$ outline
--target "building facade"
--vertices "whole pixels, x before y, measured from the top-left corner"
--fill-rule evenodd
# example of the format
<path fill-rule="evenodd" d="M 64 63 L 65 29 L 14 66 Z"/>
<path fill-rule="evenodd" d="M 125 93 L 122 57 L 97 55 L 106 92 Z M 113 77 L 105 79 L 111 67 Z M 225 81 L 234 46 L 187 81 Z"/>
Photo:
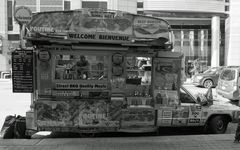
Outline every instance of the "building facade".
<path fill-rule="evenodd" d="M 239 31 L 240 23 L 240 10 L 239 12 L 240 5 L 240 1 L 238 0 L 231 0 L 229 14 L 230 14 L 228 18 L 226 20 L 226 37 L 225 35 L 226 41 L 226 47 L 225 58 L 226 62 L 224 62 L 228 65 L 235 65 L 239 66 L 240 64 L 240 29 Z"/>
<path fill-rule="evenodd" d="M 64 10 L 64 1 L 62 0 L 11 0 L 1 0 L 0 3 L 0 21 L 1 19 L 0 26 L 0 41 L 1 39 L 0 46 L 0 73 L 4 71 L 10 72 L 11 68 L 11 52 L 15 49 L 19 47 L 20 43 L 20 38 L 19 34 L 20 28 L 18 24 L 16 22 L 14 18 L 14 4 L 16 7 L 21 6 L 25 6 L 30 8 L 33 13 L 43 11 Z"/>
<path fill-rule="evenodd" d="M 198 58 L 200 59 L 202 64 L 206 66 L 233 65 L 240 64 L 240 61 L 237 49 L 238 47 L 238 40 L 240 35 L 240 31 L 237 30 L 238 24 L 234 23 L 239 15 L 232 13 L 238 10 L 237 4 L 240 7 L 238 0 L 232 0 L 231 2 L 228 0 L 16 0 L 16 6 L 27 6 L 34 12 L 50 11 L 55 10 L 70 10 L 84 8 L 97 8 L 127 11 L 133 13 L 141 14 L 163 18 L 167 20 L 172 26 L 175 39 L 174 46 L 174 51 L 181 52 L 184 54 L 186 62 L 190 62 Z M 0 71 L 9 70 L 11 62 L 10 59 L 11 58 L 10 53 L 13 49 L 19 45 L 19 27 L 14 20 L 13 15 L 13 8 L 14 0 L 2 0 L 0 3 L 0 19 L 4 21 L 0 21 L 0 38 L 2 45 L 0 41 Z"/>
<path fill-rule="evenodd" d="M 184 53 L 185 58 L 187 63 L 199 58 L 203 65 L 210 66 L 214 66 L 225 65 L 225 57 L 224 59 L 225 51 L 225 21 L 228 17 L 228 13 L 229 1 L 221 0 L 143 0 L 143 14 L 150 15 L 165 18 L 172 26 L 175 37 L 175 41 L 174 50 Z"/>

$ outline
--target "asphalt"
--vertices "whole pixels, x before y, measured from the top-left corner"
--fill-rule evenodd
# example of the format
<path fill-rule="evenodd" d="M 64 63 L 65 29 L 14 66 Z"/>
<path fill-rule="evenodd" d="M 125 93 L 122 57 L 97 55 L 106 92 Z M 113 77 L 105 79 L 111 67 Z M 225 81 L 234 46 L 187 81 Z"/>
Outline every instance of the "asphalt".
<path fill-rule="evenodd" d="M 0 139 L 0 150 L 156 150 L 216 150 L 240 150 L 240 143 L 233 143 L 234 134 L 219 134 L 217 135 L 191 135 L 157 136 L 153 136 L 131 137 L 118 137 L 86 138 L 60 138 L 52 139 L 54 138 L 36 139 Z"/>

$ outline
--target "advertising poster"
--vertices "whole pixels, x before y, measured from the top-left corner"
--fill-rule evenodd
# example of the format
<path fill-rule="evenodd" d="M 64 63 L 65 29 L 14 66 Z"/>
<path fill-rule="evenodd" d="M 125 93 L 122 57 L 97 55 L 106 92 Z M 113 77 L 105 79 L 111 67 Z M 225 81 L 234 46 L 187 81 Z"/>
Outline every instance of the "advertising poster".
<path fill-rule="evenodd" d="M 122 103 L 111 103 L 110 107 L 104 100 L 75 100 L 70 100 L 48 101 L 43 101 L 36 103 L 36 110 L 37 122 L 38 126 L 46 127 L 50 126 L 55 127 L 53 126 L 66 127 L 119 127 L 119 123 L 121 116 L 121 109 Z"/>
<path fill-rule="evenodd" d="M 108 122 L 107 113 L 107 105 L 105 101 L 103 100 L 93 101 L 95 100 L 85 100 L 87 101 L 82 101 L 79 106 L 79 126 L 82 127 L 97 127 L 106 126 L 109 121 Z"/>
<path fill-rule="evenodd" d="M 108 116 L 109 120 L 113 121 L 117 121 L 119 124 L 120 118 L 121 120 L 122 110 L 121 112 L 123 105 L 123 100 L 111 100 L 111 102 L 109 104 L 109 109 Z"/>
<path fill-rule="evenodd" d="M 179 108 L 173 110 L 173 122 L 172 124 L 176 126 L 183 126 L 187 125 L 187 121 L 189 116 L 189 108 L 188 106 L 184 107 L 186 106 L 182 106 L 178 107 Z"/>
<path fill-rule="evenodd" d="M 202 110 L 201 112 L 201 106 L 199 105 L 191 105 L 190 108 L 189 116 L 188 125 L 199 125 L 201 120 L 202 115 L 201 117 Z"/>
<path fill-rule="evenodd" d="M 155 122 L 155 113 L 154 109 L 141 108 L 131 109 L 133 108 L 129 109 L 123 110 L 122 114 L 121 127 L 128 127 L 145 126 L 153 126 Z"/>
<path fill-rule="evenodd" d="M 156 107 L 158 107 L 158 105 L 178 105 L 179 103 L 179 93 L 178 89 L 179 85 L 179 67 L 177 63 L 172 59 L 156 58 L 158 59 L 154 59 L 154 83 L 153 88 L 154 86 L 154 96 Z"/>
<path fill-rule="evenodd" d="M 64 101 L 41 101 L 36 103 L 37 122 L 38 126 L 61 126 L 59 127 L 73 126 L 74 122 L 74 119 L 72 119 L 73 115 L 72 117 L 71 111 L 76 111 L 76 109 L 70 109 L 70 107 L 68 103 Z"/>
<path fill-rule="evenodd" d="M 154 90 L 155 105 L 168 105 L 168 96 L 166 92 L 166 90 Z"/>
<path fill-rule="evenodd" d="M 162 112 L 162 119 L 161 124 L 164 125 L 171 125 L 172 123 L 172 113 L 173 113 L 171 109 L 164 109 Z"/>
<path fill-rule="evenodd" d="M 146 17 L 139 16 L 134 18 L 134 35 L 137 37 L 142 38 L 140 37 L 144 38 L 148 37 L 149 38 L 156 38 L 163 37 L 168 38 L 169 36 L 169 31 L 168 33 L 169 27 L 169 25 L 164 21 L 159 19 L 147 17 Z"/>
<path fill-rule="evenodd" d="M 144 16 L 140 16 L 124 12 L 119 11 L 93 10 L 82 9 L 82 10 L 71 11 L 55 12 L 43 12 L 35 14 L 32 18 L 32 20 L 27 26 L 27 30 L 31 33 L 41 33 L 37 35 L 40 37 L 47 38 L 54 37 L 60 39 L 66 39 L 84 41 L 106 42 L 123 43 L 130 43 L 132 40 L 132 38 L 147 38 L 156 39 L 162 37 L 169 39 L 169 24 L 165 21 L 161 19 L 157 18 L 152 18 Z M 34 36 L 34 34 L 29 34 L 29 36 Z"/>
<path fill-rule="evenodd" d="M 155 76 L 155 89 L 166 90 L 177 90 L 177 85 L 178 85 L 177 81 L 178 77 L 178 71 L 177 64 L 173 63 L 173 60 L 169 59 L 154 59 L 155 73 L 154 78 Z"/>
<path fill-rule="evenodd" d="M 73 38 L 92 39 L 96 38 L 95 35 L 88 33 L 99 32 L 103 32 L 115 34 L 132 35 L 132 24 L 133 16 L 129 14 L 118 11 L 114 12 L 100 11 L 78 10 L 80 11 L 58 12 L 54 12 L 40 13 L 33 16 L 33 20 L 28 24 L 28 27 L 31 32 L 50 33 L 59 33 L 59 35 L 67 33 L 71 33 L 68 38 Z M 110 38 L 103 35 L 100 37 L 97 38 L 103 39 Z M 120 38 L 118 37 L 110 37 L 113 38 Z M 85 33 L 83 34 L 77 34 L 79 33 Z"/>
<path fill-rule="evenodd" d="M 37 79 L 39 94 L 40 95 L 51 95 L 52 93 L 52 60 L 51 54 L 52 54 L 50 50 L 46 49 L 41 49 L 38 54 L 37 59 L 37 69 L 38 67 Z"/>
<path fill-rule="evenodd" d="M 155 105 L 157 106 L 160 105 L 178 105 L 178 91 L 168 90 L 154 90 Z"/>

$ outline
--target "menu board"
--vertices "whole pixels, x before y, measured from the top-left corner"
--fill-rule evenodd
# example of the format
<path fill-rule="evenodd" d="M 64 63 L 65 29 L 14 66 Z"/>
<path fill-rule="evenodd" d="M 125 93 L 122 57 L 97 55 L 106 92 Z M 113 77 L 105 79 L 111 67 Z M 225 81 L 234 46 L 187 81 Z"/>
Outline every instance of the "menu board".
<path fill-rule="evenodd" d="M 20 93 L 32 93 L 33 91 L 33 51 L 31 50 L 15 50 L 12 54 L 12 76 L 13 92 Z"/>

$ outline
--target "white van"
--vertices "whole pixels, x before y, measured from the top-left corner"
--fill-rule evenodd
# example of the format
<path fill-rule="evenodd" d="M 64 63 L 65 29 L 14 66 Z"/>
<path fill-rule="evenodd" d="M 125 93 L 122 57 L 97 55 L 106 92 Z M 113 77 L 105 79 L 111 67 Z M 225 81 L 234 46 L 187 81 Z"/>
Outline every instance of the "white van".
<path fill-rule="evenodd" d="M 218 84 L 218 86 L 216 88 L 217 93 L 222 96 L 231 100 L 239 100 L 239 82 L 240 82 L 239 78 L 240 66 L 229 66 L 225 68 L 224 68 L 219 77 Z"/>

